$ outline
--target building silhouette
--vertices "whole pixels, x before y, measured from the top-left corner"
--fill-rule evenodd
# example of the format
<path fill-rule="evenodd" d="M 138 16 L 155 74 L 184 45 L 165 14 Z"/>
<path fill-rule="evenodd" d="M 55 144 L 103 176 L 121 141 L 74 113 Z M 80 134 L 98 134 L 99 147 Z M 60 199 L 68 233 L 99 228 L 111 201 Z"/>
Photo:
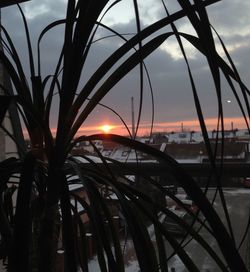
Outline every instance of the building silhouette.
<path fill-rule="evenodd" d="M 21 157 L 24 155 L 25 145 L 22 129 L 19 116 L 17 110 L 14 99 L 14 94 L 11 82 L 10 77 L 8 73 L 1 62 L 0 63 L 0 99 L 2 100 L 1 105 L 7 102 L 6 101 L 3 96 L 10 96 L 10 103 L 4 117 L 3 121 L 1 122 L 0 133 L 0 161 L 10 157 Z M 0 3 L 0 24 L 1 22 L 1 8 L 18 3 L 25 1 L 21 0 L 16 1 L 10 0 L 2 0 Z M 0 34 L 0 50 L 3 50 L 1 32 Z"/>

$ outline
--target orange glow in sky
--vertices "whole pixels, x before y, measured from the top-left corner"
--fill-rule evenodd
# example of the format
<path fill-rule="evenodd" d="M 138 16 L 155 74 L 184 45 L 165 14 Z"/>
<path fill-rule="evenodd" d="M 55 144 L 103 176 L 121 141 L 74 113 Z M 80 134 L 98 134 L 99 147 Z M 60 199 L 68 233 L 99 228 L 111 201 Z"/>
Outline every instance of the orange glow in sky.
<path fill-rule="evenodd" d="M 182 120 L 184 121 L 166 122 L 155 122 L 153 132 L 169 132 L 174 131 L 176 132 L 181 130 L 181 123 L 183 123 L 184 130 L 189 130 L 200 131 L 199 121 L 195 120 Z M 96 134 L 97 133 L 112 133 L 126 136 L 128 133 L 124 126 L 120 125 L 111 125 L 107 124 L 101 125 L 97 125 L 93 124 L 92 126 L 87 125 L 83 125 L 79 130 L 76 136 Z M 233 122 L 233 127 L 239 129 L 246 128 L 246 125 L 242 117 L 234 117 L 232 118 L 224 118 L 225 126 L 225 130 L 230 130 Z M 148 135 L 150 130 L 150 123 L 146 122 L 141 122 L 140 127 L 138 131 L 138 136 Z M 209 118 L 205 120 L 208 130 L 212 130 L 216 128 L 216 124 L 217 120 L 216 118 Z M 52 134 L 55 135 L 56 133 L 56 129 L 51 127 Z M 29 137 L 26 130 L 23 130 L 25 138 Z M 131 128 L 130 124 L 127 125 Z"/>

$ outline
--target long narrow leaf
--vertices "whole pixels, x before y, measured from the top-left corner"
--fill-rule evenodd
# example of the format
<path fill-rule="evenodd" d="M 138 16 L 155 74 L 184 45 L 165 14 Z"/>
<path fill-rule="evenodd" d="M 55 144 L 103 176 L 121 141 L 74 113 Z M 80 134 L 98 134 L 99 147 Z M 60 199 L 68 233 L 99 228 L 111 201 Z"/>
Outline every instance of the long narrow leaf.
<path fill-rule="evenodd" d="M 31 233 L 32 229 L 31 218 L 31 211 L 30 206 L 32 190 L 32 185 L 34 177 L 34 169 L 36 161 L 32 153 L 28 153 L 24 161 L 23 167 L 22 169 L 17 198 L 16 209 L 14 223 L 14 235 L 12 247 L 9 257 L 9 271 L 16 271 L 20 270 L 25 271 L 30 271 L 30 259 Z"/>
<path fill-rule="evenodd" d="M 141 52 L 136 52 L 130 57 L 119 67 L 115 70 L 112 74 L 102 85 L 96 92 L 92 98 L 92 99 L 88 104 L 83 111 L 79 116 L 72 129 L 71 128 L 71 133 L 68 140 L 75 135 L 82 123 L 93 109 L 114 85 L 138 64 L 141 60 L 145 58 L 150 54 L 164 42 L 168 37 L 172 35 L 172 33 L 166 33 L 159 36 L 153 39 L 141 48 Z"/>
<path fill-rule="evenodd" d="M 192 199 L 200 209 L 208 221 L 214 233 L 214 235 L 230 268 L 234 271 L 240 268 L 242 271 L 246 271 L 246 268 L 239 253 L 235 247 L 227 231 L 218 215 L 212 207 L 208 200 L 205 198 L 203 193 L 194 180 L 182 169 L 180 165 L 171 158 L 165 154 L 149 146 L 146 146 L 141 143 L 137 142 L 136 143 L 124 137 L 116 135 L 110 134 L 107 136 L 97 134 L 97 135 L 88 136 L 89 140 L 99 139 L 103 139 L 107 138 L 122 144 L 132 146 L 137 149 L 155 156 L 159 159 L 167 162 L 170 164 L 174 174 L 188 195 L 190 195 Z M 232 256 L 235 258 L 232 261 Z"/>

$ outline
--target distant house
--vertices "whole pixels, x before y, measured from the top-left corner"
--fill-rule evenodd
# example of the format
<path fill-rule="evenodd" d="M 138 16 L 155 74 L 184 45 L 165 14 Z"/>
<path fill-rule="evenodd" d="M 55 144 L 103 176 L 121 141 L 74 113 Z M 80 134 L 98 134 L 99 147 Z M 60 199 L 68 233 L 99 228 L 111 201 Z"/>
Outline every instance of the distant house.
<path fill-rule="evenodd" d="M 168 142 L 171 143 L 199 143 L 204 142 L 204 140 L 203 135 L 201 131 L 196 132 L 194 131 L 184 131 L 180 132 L 175 132 L 167 133 L 166 136 L 168 138 Z M 242 130 L 234 129 L 232 130 L 225 130 L 224 133 L 224 138 L 227 140 L 237 141 L 244 140 L 250 140 L 250 136 L 248 130 Z M 216 138 L 221 139 L 222 139 L 223 135 L 221 131 L 220 130 L 217 134 L 216 130 L 212 130 L 214 131 L 208 131 L 208 138 L 212 141 L 216 139 Z"/>
<path fill-rule="evenodd" d="M 184 131 L 180 132 L 172 132 L 167 134 L 166 137 L 168 138 L 168 142 L 171 143 L 191 143 L 195 142 L 198 143 L 203 142 L 203 136 L 201 132 L 189 131 Z M 209 138 L 213 137 L 212 136 L 212 132 L 209 132 Z"/>
<path fill-rule="evenodd" d="M 165 145 L 164 152 L 165 152 L 176 160 L 181 163 L 200 163 L 208 160 L 208 156 L 206 148 L 204 143 L 174 143 Z M 224 151 L 223 155 L 225 161 L 246 161 L 249 148 L 247 142 L 237 142 L 225 141 L 224 146 Z M 217 146 L 217 159 L 221 158 L 220 157 L 221 144 L 219 143 Z M 212 142 L 211 145 L 213 152 L 215 149 L 215 143 Z"/>

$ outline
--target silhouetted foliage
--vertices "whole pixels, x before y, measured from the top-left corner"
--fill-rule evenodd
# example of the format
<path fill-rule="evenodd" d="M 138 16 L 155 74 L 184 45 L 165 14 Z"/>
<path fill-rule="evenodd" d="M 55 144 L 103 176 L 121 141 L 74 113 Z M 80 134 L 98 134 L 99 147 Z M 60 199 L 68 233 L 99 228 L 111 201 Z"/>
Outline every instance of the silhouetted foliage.
<path fill-rule="evenodd" d="M 118 33 L 102 23 L 106 13 L 121 1 L 94 0 L 78 1 L 69 0 L 65 19 L 51 23 L 40 34 L 37 45 L 38 51 L 36 68 L 34 59 L 28 25 L 22 11 L 19 7 L 24 23 L 29 55 L 30 75 L 24 70 L 10 35 L 2 24 L 2 42 L 4 50 L 0 52 L 0 60 L 10 76 L 15 94 L 12 98 L 15 102 L 29 135 L 31 148 L 23 160 L 9 159 L 0 163 L 0 179 L 1 197 L 11 188 L 7 185 L 15 176 L 18 180 L 16 207 L 14 217 L 9 209 L 11 205 L 0 200 L 0 231 L 1 235 L 0 256 L 8 259 L 8 271 L 55 271 L 57 251 L 60 247 L 64 252 L 64 266 L 66 271 L 88 271 L 87 232 L 91 231 L 101 271 L 125 271 L 122 243 L 106 199 L 108 194 L 114 194 L 119 202 L 120 211 L 126 223 L 141 271 L 168 271 L 168 260 L 176 253 L 189 271 L 200 271 L 197 266 L 187 253 L 183 241 L 175 238 L 165 227 L 161 220 L 162 216 L 167 216 L 181 225 L 190 237 L 198 242 L 215 262 L 221 271 L 247 271 L 235 243 L 220 181 L 222 167 L 218 169 L 215 162 L 217 156 L 223 157 L 223 139 L 219 149 L 211 147 L 197 89 L 182 41 L 186 40 L 206 58 L 218 99 L 218 130 L 224 131 L 220 78 L 223 73 L 235 96 L 247 124 L 249 109 L 248 99 L 249 91 L 243 83 L 222 41 L 221 42 L 228 61 L 223 60 L 217 53 L 213 35 L 214 31 L 209 22 L 206 7 L 218 0 L 178 0 L 180 10 L 170 15 L 163 0 L 159 2 L 166 13 L 165 17 L 143 28 L 140 24 L 139 10 L 137 1 L 133 0 L 137 30 L 130 38 Z M 193 178 L 188 175 L 177 162 L 168 155 L 130 138 L 114 135 L 94 135 L 75 138 L 78 130 L 84 123 L 89 115 L 116 84 L 138 65 L 142 96 L 145 65 L 142 61 L 173 35 L 177 40 L 186 63 L 198 117 L 211 167 L 211 177 L 216 178 L 218 192 L 221 198 L 227 219 L 226 226 L 222 222 L 212 204 Z M 133 185 L 127 177 L 111 171 L 109 164 L 112 163 L 121 169 L 127 167 L 125 162 L 110 161 L 95 150 L 105 168 L 99 169 L 94 159 L 87 156 L 83 156 L 95 169 L 83 168 L 75 157 L 70 156 L 71 149 L 79 142 L 90 141 L 94 146 L 94 141 L 106 139 L 115 142 L 151 156 L 156 162 L 165 166 L 167 171 L 195 203 L 206 220 L 200 220 L 198 216 L 189 211 L 179 199 L 146 173 L 139 172 L 139 165 L 131 170 L 137 178 L 141 178 L 146 183 L 145 188 L 152 188 L 152 194 Z M 86 61 L 98 28 L 104 28 L 121 39 L 122 45 L 103 61 L 86 82 L 82 83 L 80 79 L 86 68 Z M 40 44 L 46 33 L 58 25 L 63 25 L 65 30 L 63 43 L 54 74 L 42 77 L 41 70 Z M 213 235 L 224 257 L 220 257 L 193 226 L 188 224 L 165 206 L 158 198 L 160 194 L 169 196 L 187 211 L 192 218 Z M 55 138 L 50 127 L 51 109 L 54 97 L 58 92 L 59 98 L 58 123 Z M 181 18 L 187 18 L 195 31 L 195 35 L 179 32 L 174 22 Z M 68 189 L 71 184 L 82 184 L 86 195 L 82 197 Z M 0 96 L 1 106 L 0 121 L 8 106 L 7 97 Z M 89 225 L 84 225 L 78 210 L 80 205 L 88 217 Z M 233 84 L 238 84 L 245 103 L 243 106 Z M 172 246 L 174 254 L 167 252 L 165 246 L 166 240 Z M 154 226 L 155 243 L 149 233 L 149 226 Z M 170 26 L 172 30 L 166 30 L 165 26 Z M 8 94 L 8 89 L 3 90 Z"/>

